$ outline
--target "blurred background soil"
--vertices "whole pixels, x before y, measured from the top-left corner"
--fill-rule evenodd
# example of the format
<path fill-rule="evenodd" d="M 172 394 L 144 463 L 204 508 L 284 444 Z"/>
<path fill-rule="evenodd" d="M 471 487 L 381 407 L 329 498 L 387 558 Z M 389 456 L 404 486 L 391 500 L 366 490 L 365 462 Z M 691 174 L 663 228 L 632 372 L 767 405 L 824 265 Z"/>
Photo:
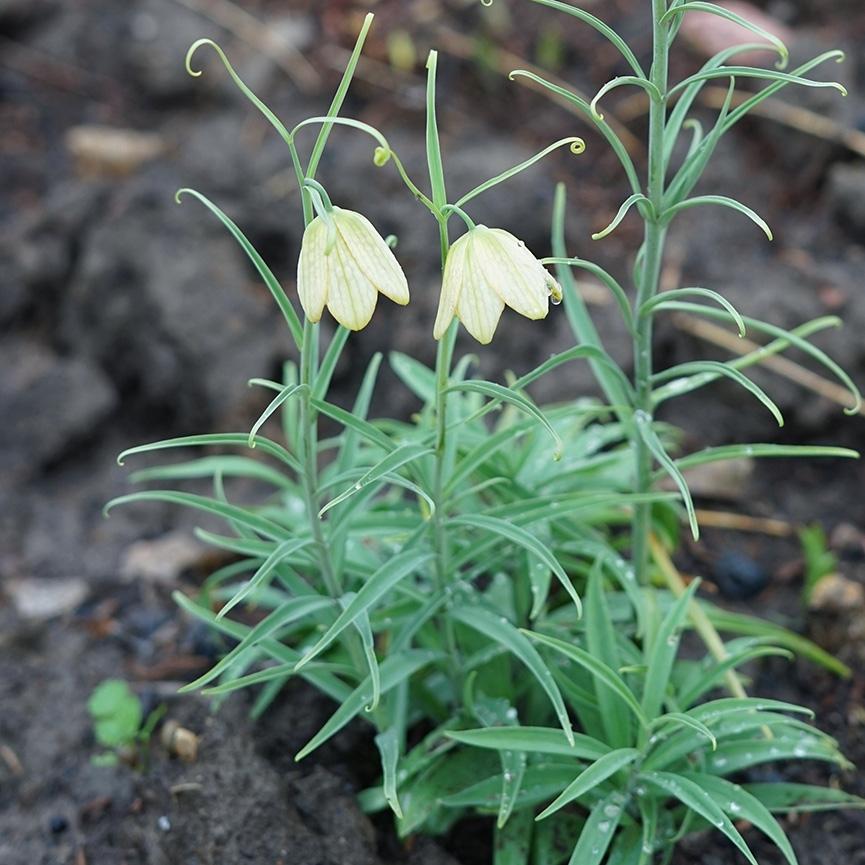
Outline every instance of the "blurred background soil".
<path fill-rule="evenodd" d="M 0 0 L 0 861 L 4 865 L 156 863 L 482 863 L 488 860 L 487 830 L 460 829 L 448 840 L 400 846 L 382 821 L 372 824 L 355 807 L 352 791 L 374 780 L 374 760 L 363 727 L 353 728 L 300 766 L 290 757 L 329 713 L 327 701 L 295 685 L 260 723 L 249 722 L 243 696 L 212 712 L 199 697 L 175 697 L 175 690 L 224 649 L 214 637 L 176 614 L 169 591 L 193 587 L 215 562 L 188 534 L 196 520 L 165 505 L 122 509 L 103 519 L 102 504 L 130 488 L 115 455 L 130 444 L 193 432 L 246 430 L 263 405 L 245 383 L 253 376 L 277 376 L 291 346 L 275 307 L 230 235 L 191 198 L 177 206 L 174 191 L 188 185 L 211 197 L 239 224 L 292 293 L 302 223 L 287 151 L 278 136 L 233 87 L 211 52 L 196 55 L 202 78 L 186 75 L 183 56 L 194 39 L 211 36 L 224 47 L 241 75 L 289 125 L 325 111 L 365 11 L 376 11 L 376 22 L 344 112 L 381 127 L 414 177 L 423 178 L 424 64 L 429 48 L 440 50 L 440 119 L 449 189 L 459 194 L 564 135 L 584 134 L 589 147 L 580 158 L 562 152 L 477 200 L 473 218 L 517 233 L 537 255 L 547 254 L 553 187 L 561 179 L 569 186 L 569 251 L 598 261 L 626 281 L 641 230 L 633 216 L 601 244 L 589 237 L 609 222 L 628 190 L 602 141 L 563 106 L 506 78 L 511 68 L 539 66 L 589 96 L 624 68 L 609 45 L 573 19 L 519 0 L 365 0 Z M 701 190 L 735 196 L 759 211 L 775 230 L 772 246 L 748 220 L 721 208 L 695 210 L 672 231 L 664 286 L 702 285 L 722 291 L 743 312 L 788 327 L 823 314 L 841 315 L 846 325 L 817 339 L 861 384 L 865 383 L 865 13 L 859 0 L 773 0 L 756 5 L 789 40 L 795 62 L 840 46 L 848 59 L 816 73 L 843 81 L 851 92 L 792 89 L 773 102 L 773 117 L 745 120 L 722 144 Z M 758 669 L 754 688 L 811 704 L 854 761 L 865 764 L 865 633 L 865 473 L 860 463 L 775 461 L 697 479 L 704 508 L 778 521 L 744 533 L 712 528 L 682 561 L 733 602 L 744 572 L 760 591 L 746 606 L 805 631 L 853 664 L 858 674 L 843 682 L 804 664 Z M 438 294 L 437 242 L 432 222 L 388 168 L 374 168 L 369 138 L 336 128 L 319 175 L 339 206 L 363 210 L 384 235 L 394 233 L 414 300 L 404 311 L 382 301 L 371 327 L 351 340 L 335 380 L 335 400 L 348 400 L 371 353 L 395 349 L 433 360 L 431 325 Z M 823 383 L 809 389 L 771 371 L 756 373 L 788 417 L 782 431 L 738 389 L 721 383 L 669 405 L 663 416 L 684 428 L 686 449 L 739 440 L 865 445 L 863 416 L 846 417 Z M 183 764 L 154 743 L 146 771 L 98 767 L 85 701 L 100 679 L 118 675 L 202 737 L 197 761 Z M 524 370 L 571 343 L 565 315 L 556 308 L 545 322 L 531 326 L 506 313 L 496 341 L 478 361 L 484 375 Z M 865 862 L 865 822 L 855 814 L 798 819 L 791 830 L 803 864 Z M 802 558 L 792 528 L 813 521 L 824 525 L 839 561 L 835 592 L 810 612 L 801 605 Z M 730 355 L 681 318 L 660 322 L 657 341 L 660 363 Z M 582 3 L 613 23 L 643 57 L 651 41 L 645 0 Z M 604 104 L 639 165 L 644 158 L 645 101 L 622 88 Z M 607 347 L 627 367 L 628 342 L 599 286 L 583 284 Z M 714 30 L 691 25 L 674 63 L 675 76 L 688 75 L 713 49 Z M 534 392 L 542 400 L 594 393 L 588 371 L 572 367 Z M 415 405 L 394 377 L 383 376 L 376 409 L 406 416 Z M 734 862 L 734 855 L 700 837 L 680 861 Z M 865 794 L 861 774 L 830 779 Z M 825 781 L 828 770 L 814 766 L 802 777 Z"/>

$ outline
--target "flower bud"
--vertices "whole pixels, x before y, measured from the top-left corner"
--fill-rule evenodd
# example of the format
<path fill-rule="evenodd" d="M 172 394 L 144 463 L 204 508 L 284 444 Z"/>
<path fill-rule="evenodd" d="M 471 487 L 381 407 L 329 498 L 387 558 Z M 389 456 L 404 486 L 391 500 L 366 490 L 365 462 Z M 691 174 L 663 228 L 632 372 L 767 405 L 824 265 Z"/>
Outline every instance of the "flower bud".
<path fill-rule="evenodd" d="M 312 220 L 304 232 L 298 266 L 297 286 L 301 304 L 308 319 L 314 323 L 320 321 L 325 306 L 341 325 L 351 330 L 360 330 L 368 324 L 374 311 L 379 292 L 402 306 L 409 302 L 409 291 L 405 275 L 391 250 L 366 217 L 354 211 L 333 207 L 329 213 Z"/>
<path fill-rule="evenodd" d="M 439 340 L 447 330 L 455 314 L 475 339 L 484 345 L 491 341 L 504 307 L 508 306 L 525 317 L 535 320 L 545 318 L 548 313 L 550 296 L 556 304 L 561 300 L 562 291 L 558 283 L 527 249 L 524 243 L 505 230 L 478 225 L 468 231 L 453 244 L 446 260 L 441 297 L 434 328 L 434 337 Z"/>

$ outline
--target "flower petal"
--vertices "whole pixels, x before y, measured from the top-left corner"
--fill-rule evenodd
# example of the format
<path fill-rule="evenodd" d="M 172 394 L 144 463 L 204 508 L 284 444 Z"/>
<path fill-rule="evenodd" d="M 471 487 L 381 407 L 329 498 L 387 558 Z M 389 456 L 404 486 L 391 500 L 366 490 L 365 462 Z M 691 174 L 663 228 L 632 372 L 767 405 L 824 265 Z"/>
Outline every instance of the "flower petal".
<path fill-rule="evenodd" d="M 374 286 L 360 269 L 342 237 L 337 234 L 337 240 L 329 256 L 329 291 L 327 306 L 334 318 L 343 326 L 354 331 L 362 329 L 369 323 L 376 306 L 377 292 Z"/>
<path fill-rule="evenodd" d="M 306 228 L 303 236 L 298 264 L 297 283 L 298 295 L 306 317 L 314 324 L 319 321 L 328 298 L 328 264 L 325 249 L 327 238 L 327 226 L 320 217 L 316 217 Z"/>
<path fill-rule="evenodd" d="M 406 278 L 394 254 L 368 219 L 361 214 L 354 211 L 334 207 L 333 214 L 337 230 L 358 267 L 377 290 L 396 303 L 403 305 L 409 303 L 409 290 Z"/>
<path fill-rule="evenodd" d="M 470 232 L 460 237 L 451 247 L 446 259 L 439 304 L 433 332 L 434 338 L 439 341 L 448 329 L 454 316 L 466 276 L 465 264 L 466 254 L 470 240 Z"/>
<path fill-rule="evenodd" d="M 457 304 L 457 315 L 470 334 L 480 343 L 487 344 L 491 341 L 504 308 L 504 304 L 501 298 L 489 285 L 484 278 L 475 255 L 477 246 L 472 242 L 465 255 L 465 276 Z"/>
<path fill-rule="evenodd" d="M 549 309 L 550 286 L 548 280 L 549 274 L 525 246 L 513 235 L 501 229 L 484 229 L 484 233 L 478 236 L 477 246 L 478 266 L 485 274 L 488 282 L 507 305 L 525 317 L 535 320 L 545 318 Z"/>

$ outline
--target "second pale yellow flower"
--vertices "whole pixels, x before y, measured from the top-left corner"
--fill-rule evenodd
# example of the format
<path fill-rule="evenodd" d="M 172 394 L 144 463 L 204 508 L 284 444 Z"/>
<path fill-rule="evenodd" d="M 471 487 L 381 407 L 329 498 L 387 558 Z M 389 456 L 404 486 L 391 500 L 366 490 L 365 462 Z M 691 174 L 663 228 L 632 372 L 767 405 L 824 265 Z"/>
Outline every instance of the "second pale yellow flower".
<path fill-rule="evenodd" d="M 446 261 L 440 302 L 434 328 L 434 337 L 440 340 L 456 315 L 473 337 L 483 344 L 490 343 L 505 305 L 528 318 L 535 320 L 545 318 L 548 313 L 550 296 L 557 303 L 563 296 L 559 284 L 515 236 L 506 231 L 479 225 L 468 231 L 452 245 Z"/>

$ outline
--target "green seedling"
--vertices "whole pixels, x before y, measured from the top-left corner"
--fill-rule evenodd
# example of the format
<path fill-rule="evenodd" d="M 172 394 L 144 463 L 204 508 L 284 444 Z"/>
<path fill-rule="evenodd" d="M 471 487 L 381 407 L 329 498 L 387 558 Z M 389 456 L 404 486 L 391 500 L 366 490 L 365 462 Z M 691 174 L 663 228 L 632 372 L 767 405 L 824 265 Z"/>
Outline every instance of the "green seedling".
<path fill-rule="evenodd" d="M 155 727 L 165 712 L 165 706 L 160 706 L 144 718 L 141 701 L 124 680 L 109 679 L 102 682 L 93 692 L 88 700 L 87 707 L 93 723 L 93 730 L 97 743 L 107 750 L 93 758 L 93 762 L 104 766 L 115 765 L 122 760 L 139 763 L 139 747 L 149 741 Z"/>

